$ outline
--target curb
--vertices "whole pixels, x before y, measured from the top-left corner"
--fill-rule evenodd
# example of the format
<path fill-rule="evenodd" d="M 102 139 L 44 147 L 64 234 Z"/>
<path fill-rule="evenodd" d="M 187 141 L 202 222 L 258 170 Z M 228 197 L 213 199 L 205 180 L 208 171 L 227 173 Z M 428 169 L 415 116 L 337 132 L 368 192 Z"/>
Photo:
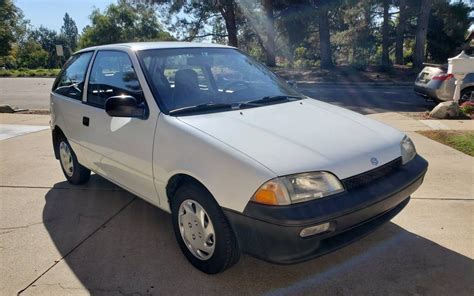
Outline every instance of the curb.
<path fill-rule="evenodd" d="M 0 114 L 4 113 L 9 114 L 19 113 L 20 114 L 37 114 L 35 113 L 42 114 L 49 114 L 49 110 L 45 109 L 25 109 L 14 107 L 9 106 L 11 105 L 0 105 Z M 26 113 L 20 113 L 22 112 L 28 112 Z"/>
<path fill-rule="evenodd" d="M 0 113 L 13 113 L 16 111 L 9 105 L 0 105 Z"/>

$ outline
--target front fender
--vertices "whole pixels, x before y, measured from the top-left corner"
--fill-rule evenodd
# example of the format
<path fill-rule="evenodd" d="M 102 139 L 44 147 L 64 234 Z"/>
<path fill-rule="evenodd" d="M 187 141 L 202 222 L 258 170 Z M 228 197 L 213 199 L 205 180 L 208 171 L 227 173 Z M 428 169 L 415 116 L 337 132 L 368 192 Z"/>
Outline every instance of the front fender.
<path fill-rule="evenodd" d="M 190 126 L 174 117 L 164 115 L 159 117 L 155 137 L 153 164 L 154 178 L 155 184 L 160 200 L 160 207 L 169 212 L 168 198 L 166 192 L 166 186 L 171 177 L 177 174 L 183 174 L 191 176 L 203 184 L 214 197 L 220 206 L 231 209 L 241 213 L 254 193 L 263 183 L 277 176 L 273 172 L 248 156 L 207 134 Z"/>

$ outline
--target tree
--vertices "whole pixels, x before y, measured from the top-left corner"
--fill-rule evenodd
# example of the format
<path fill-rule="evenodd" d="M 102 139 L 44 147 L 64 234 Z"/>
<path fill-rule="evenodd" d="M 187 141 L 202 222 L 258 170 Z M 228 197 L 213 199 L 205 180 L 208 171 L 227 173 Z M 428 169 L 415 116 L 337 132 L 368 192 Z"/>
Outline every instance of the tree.
<path fill-rule="evenodd" d="M 12 48 L 14 44 L 19 42 L 24 41 L 25 36 L 28 28 L 28 21 L 24 20 L 23 14 L 21 10 L 16 6 L 12 0 L 0 0 L 0 57 L 9 55 Z"/>
<path fill-rule="evenodd" d="M 238 34 L 239 12 L 235 0 L 206 0 L 202 1 L 186 0 L 137 0 L 146 3 L 156 4 L 161 7 L 161 11 L 166 17 L 168 22 L 173 24 L 170 27 L 171 30 L 181 35 L 183 40 L 190 41 L 197 39 L 208 37 L 219 39 L 226 37 L 229 45 L 238 47 Z M 227 34 L 223 35 L 221 31 L 208 31 L 209 24 L 214 25 L 222 21 Z M 180 16 L 184 13 L 185 16 Z"/>
<path fill-rule="evenodd" d="M 144 41 L 175 40 L 172 36 L 163 30 L 154 10 L 153 6 L 142 3 L 133 4 L 125 0 L 120 0 L 115 4 L 109 5 L 103 13 L 99 9 L 95 9 L 90 16 L 92 24 L 85 27 L 79 41 L 79 46 L 84 47 L 105 44 L 125 42 Z"/>
<path fill-rule="evenodd" d="M 396 35 L 395 56 L 396 64 L 400 64 L 400 65 L 404 64 L 403 51 L 404 40 L 406 15 L 406 0 L 399 0 L 399 1 L 398 5 L 399 9 L 398 21 L 396 29 Z"/>
<path fill-rule="evenodd" d="M 329 21 L 328 8 L 329 2 L 321 0 L 317 2 L 318 6 L 317 10 L 318 14 L 319 38 L 320 46 L 321 64 L 321 68 L 327 69 L 333 67 L 331 48 L 330 36 Z"/>
<path fill-rule="evenodd" d="M 0 5 L 0 56 L 7 56 L 10 52 L 12 48 L 12 44 L 15 40 L 14 41 L 13 28 L 16 24 L 17 12 L 17 8 L 11 0 L 1 0 Z"/>
<path fill-rule="evenodd" d="M 228 44 L 231 46 L 238 47 L 238 32 L 236 20 L 236 5 L 234 0 L 221 0 L 216 2 L 216 6 L 219 10 L 225 22 L 225 25 L 228 36 Z"/>
<path fill-rule="evenodd" d="M 264 47 L 266 51 L 266 62 L 267 66 L 272 67 L 276 67 L 276 56 L 275 39 L 276 35 L 275 30 L 273 4 L 273 0 L 262 0 L 262 4 L 265 16 L 264 21 L 265 28 L 266 34 L 266 42 L 264 43 Z"/>
<path fill-rule="evenodd" d="M 470 7 L 467 3 L 459 2 L 438 1 L 433 4 L 432 13 L 429 22 L 427 37 L 427 52 L 430 59 L 435 62 L 441 63 L 445 63 L 448 58 L 457 55 L 461 50 L 467 32 L 472 22 L 472 18 L 468 17 L 473 10 L 474 12 L 474 7 Z"/>
<path fill-rule="evenodd" d="M 378 6 L 379 2 L 374 0 L 365 1 L 351 0 L 346 0 L 336 11 L 334 18 L 336 23 L 335 32 L 332 37 L 334 46 L 337 50 L 334 53 L 337 60 L 341 63 L 349 63 L 360 69 L 365 69 L 370 62 L 379 62 L 372 59 L 376 56 L 377 40 L 375 34 L 378 30 L 373 21 L 377 14 Z"/>
<path fill-rule="evenodd" d="M 389 49 L 390 44 L 389 37 L 389 23 L 390 19 L 389 12 L 389 0 L 383 0 L 383 14 L 382 35 L 382 49 L 381 64 L 384 68 L 390 66 Z"/>
<path fill-rule="evenodd" d="M 41 45 L 42 49 L 48 53 L 48 57 L 46 66 L 49 68 L 53 68 L 60 67 L 60 62 L 57 56 L 56 51 L 56 45 L 61 44 L 66 44 L 67 41 L 65 40 L 64 35 L 60 35 L 55 31 L 42 26 L 41 25 L 38 29 L 32 30 L 30 34 L 30 38 L 37 42 L 37 43 Z"/>
<path fill-rule="evenodd" d="M 431 9 L 433 4 L 432 0 L 421 0 L 421 4 L 417 22 L 417 27 L 416 31 L 414 57 L 413 67 L 416 69 L 420 69 L 422 68 L 425 56 L 425 50 L 428 28 L 429 20 Z"/>
<path fill-rule="evenodd" d="M 48 53 L 43 49 L 39 43 L 32 39 L 27 40 L 18 50 L 17 59 L 17 63 L 19 67 L 34 68 L 42 68 L 46 67 L 48 60 Z"/>
<path fill-rule="evenodd" d="M 318 55 L 319 51 L 319 42 L 313 42 L 317 26 L 315 15 L 315 8 L 307 1 L 301 1 L 301 3 L 297 3 L 290 5 L 280 10 L 278 14 L 278 31 L 280 38 L 281 47 L 280 54 L 287 57 L 290 66 L 297 60 L 298 66 L 304 65 L 314 59 L 319 59 Z"/>
<path fill-rule="evenodd" d="M 63 25 L 61 28 L 61 33 L 64 37 L 63 36 L 65 43 L 64 45 L 68 48 L 70 52 L 74 52 L 76 50 L 77 46 L 78 34 L 78 30 L 75 21 L 70 17 L 68 13 L 65 13 L 63 20 Z"/>

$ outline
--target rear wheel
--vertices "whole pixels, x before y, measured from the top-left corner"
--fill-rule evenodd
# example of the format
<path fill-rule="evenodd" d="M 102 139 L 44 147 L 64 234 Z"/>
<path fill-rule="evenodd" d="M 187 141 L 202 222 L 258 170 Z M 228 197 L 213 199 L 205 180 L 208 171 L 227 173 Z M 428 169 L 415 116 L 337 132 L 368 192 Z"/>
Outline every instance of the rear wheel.
<path fill-rule="evenodd" d="M 76 185 L 86 183 L 90 177 L 91 171 L 86 168 L 79 163 L 75 154 L 72 148 L 65 137 L 61 137 L 58 142 L 59 158 L 62 170 L 67 180 L 71 183 Z"/>
<path fill-rule="evenodd" d="M 228 221 L 220 207 L 209 192 L 199 184 L 189 183 L 181 186 L 176 192 L 171 201 L 172 219 L 173 226 L 176 238 L 183 253 L 191 264 L 201 271 L 210 274 L 214 274 L 222 272 L 233 265 L 239 260 L 240 254 L 237 241 Z"/>
<path fill-rule="evenodd" d="M 474 87 L 469 87 L 461 91 L 461 97 L 460 95 L 459 105 L 460 105 L 465 102 L 467 102 L 469 101 L 474 103 Z"/>

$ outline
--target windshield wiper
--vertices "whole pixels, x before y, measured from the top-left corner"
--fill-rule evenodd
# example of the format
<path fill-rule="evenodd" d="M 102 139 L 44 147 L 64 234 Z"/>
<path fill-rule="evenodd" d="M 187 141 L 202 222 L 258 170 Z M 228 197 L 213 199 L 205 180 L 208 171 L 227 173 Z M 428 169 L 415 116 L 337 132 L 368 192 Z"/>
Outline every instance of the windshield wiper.
<path fill-rule="evenodd" d="M 243 103 L 246 104 L 262 104 L 274 102 L 285 101 L 294 101 L 303 99 L 303 98 L 299 96 L 283 95 L 279 95 L 275 96 L 266 96 L 260 99 L 250 101 Z"/>
<path fill-rule="evenodd" d="M 169 114 L 172 115 L 186 114 L 191 113 L 205 111 L 223 109 L 233 109 L 234 105 L 233 104 L 225 103 L 206 103 L 202 104 L 197 105 L 184 107 L 176 109 L 169 111 Z"/>

